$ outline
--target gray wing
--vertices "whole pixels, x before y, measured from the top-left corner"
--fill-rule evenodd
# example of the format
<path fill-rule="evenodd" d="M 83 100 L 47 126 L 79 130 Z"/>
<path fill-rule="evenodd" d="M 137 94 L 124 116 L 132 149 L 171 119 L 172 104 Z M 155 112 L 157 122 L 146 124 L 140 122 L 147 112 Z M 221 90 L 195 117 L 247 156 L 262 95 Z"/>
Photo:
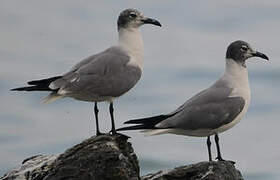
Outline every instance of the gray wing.
<path fill-rule="evenodd" d="M 232 89 L 228 87 L 210 87 L 190 99 L 176 110 L 169 115 L 173 115 L 155 126 L 161 128 L 178 128 L 187 130 L 204 129 L 214 129 L 229 123 L 234 120 L 237 115 L 243 110 L 245 104 L 245 100 L 241 97 L 229 97 Z"/>
<path fill-rule="evenodd" d="M 126 92 L 134 86 L 141 77 L 141 71 L 139 68 L 126 65 L 129 61 L 129 56 L 118 47 L 111 47 L 105 51 L 96 55 L 90 57 L 82 61 L 73 67 L 71 71 L 65 74 L 62 78 L 55 81 L 51 84 L 51 88 L 56 88 L 64 91 L 70 94 L 83 94 L 99 96 L 111 96 L 116 97 Z"/>

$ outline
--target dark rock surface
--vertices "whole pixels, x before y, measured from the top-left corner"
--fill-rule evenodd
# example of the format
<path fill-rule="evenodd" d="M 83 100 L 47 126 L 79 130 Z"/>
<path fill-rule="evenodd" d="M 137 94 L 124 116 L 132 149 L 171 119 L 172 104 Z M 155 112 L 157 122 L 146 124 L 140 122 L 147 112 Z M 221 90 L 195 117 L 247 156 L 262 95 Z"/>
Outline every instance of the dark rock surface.
<path fill-rule="evenodd" d="M 131 143 L 127 142 L 128 137 L 120 135 L 113 136 L 109 135 L 101 135 L 101 136 L 89 138 L 81 143 L 72 147 L 59 155 L 39 155 L 31 157 L 23 161 L 21 166 L 12 170 L 3 176 L 0 180 L 141 180 L 139 179 L 146 180 L 243 180 L 243 179 L 239 171 L 235 169 L 234 165 L 230 162 L 202 162 L 195 164 L 176 168 L 171 170 L 161 171 L 157 173 L 147 175 L 140 178 L 139 175 L 139 167 L 137 158 L 131 145 Z"/>
<path fill-rule="evenodd" d="M 69 179 L 74 180 L 123 180 L 136 180 L 140 179 L 139 174 L 139 167 L 137 158 L 130 143 L 127 141 L 127 137 L 120 135 L 113 136 L 109 135 L 102 135 L 100 136 L 90 138 L 75 146 L 67 150 L 62 154 L 58 156 L 45 156 L 41 155 L 32 157 L 25 160 L 20 168 L 13 170 L 2 177 L 1 180 L 21 179 L 36 180 L 65 180 Z"/>
<path fill-rule="evenodd" d="M 172 170 L 160 171 L 156 173 L 146 175 L 141 178 L 143 180 L 243 180 L 243 178 L 240 172 L 236 169 L 235 168 L 232 162 L 228 161 L 220 161 L 216 162 L 212 161 L 214 162 L 202 162 L 195 164 L 184 166 L 178 167 Z"/>

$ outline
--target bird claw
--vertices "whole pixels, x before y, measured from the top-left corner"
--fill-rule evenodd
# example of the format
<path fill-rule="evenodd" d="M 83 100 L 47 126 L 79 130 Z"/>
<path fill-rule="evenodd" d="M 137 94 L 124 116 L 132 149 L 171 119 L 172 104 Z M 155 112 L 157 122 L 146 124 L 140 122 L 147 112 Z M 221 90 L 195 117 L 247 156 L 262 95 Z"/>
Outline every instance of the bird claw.
<path fill-rule="evenodd" d="M 113 130 L 109 131 L 110 136 L 111 135 L 114 135 L 119 134 L 114 130 Z"/>
<path fill-rule="evenodd" d="M 235 164 L 235 162 L 230 160 L 225 160 L 221 157 L 219 156 L 215 158 L 216 160 L 220 161 L 224 161 L 229 162 L 233 164 Z"/>
<path fill-rule="evenodd" d="M 215 158 L 216 160 L 221 161 L 226 161 L 220 156 L 219 156 Z"/>
<path fill-rule="evenodd" d="M 115 132 L 117 131 L 113 132 L 112 129 L 109 133 L 110 135 L 115 136 L 115 135 L 120 136 L 123 138 L 130 139 L 128 138 L 132 138 L 131 137 L 121 133 Z"/>

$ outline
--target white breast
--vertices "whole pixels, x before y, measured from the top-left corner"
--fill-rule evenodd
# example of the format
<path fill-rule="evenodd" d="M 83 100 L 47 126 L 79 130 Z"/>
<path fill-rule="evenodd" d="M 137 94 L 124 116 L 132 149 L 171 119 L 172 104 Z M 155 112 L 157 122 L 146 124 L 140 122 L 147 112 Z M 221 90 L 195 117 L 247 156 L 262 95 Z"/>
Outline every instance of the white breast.
<path fill-rule="evenodd" d="M 248 75 L 247 68 L 237 63 L 234 60 L 228 59 L 226 61 L 226 70 L 224 75 L 222 78 L 228 82 L 229 82 L 229 84 L 233 89 L 230 95 L 230 97 L 241 97 L 245 100 L 245 104 L 243 109 L 239 115 L 230 123 L 226 124 L 221 127 L 214 130 L 216 133 L 220 133 L 225 131 L 231 128 L 239 122 L 244 116 L 249 108 L 251 96 L 250 93 L 250 88 L 248 79 Z"/>
<path fill-rule="evenodd" d="M 119 32 L 119 46 L 130 56 L 130 60 L 128 63 L 128 65 L 139 67 L 142 71 L 143 65 L 143 42 L 141 34 L 137 28 L 131 28 L 127 29 L 120 29 Z"/>
<path fill-rule="evenodd" d="M 244 67 L 234 61 L 235 60 L 228 59 L 226 61 L 226 69 L 224 74 L 221 78 L 222 81 L 227 82 L 227 86 L 231 87 L 233 89 L 230 95 L 230 97 L 241 97 L 245 100 L 245 104 L 241 112 L 233 121 L 218 128 L 214 129 L 207 129 L 189 130 L 171 129 L 167 130 L 167 133 L 172 133 L 182 135 L 194 136 L 203 137 L 223 132 L 231 128 L 237 124 L 243 118 L 247 111 L 249 107 L 250 101 L 250 89 L 248 79 L 248 73 L 246 67 Z"/>

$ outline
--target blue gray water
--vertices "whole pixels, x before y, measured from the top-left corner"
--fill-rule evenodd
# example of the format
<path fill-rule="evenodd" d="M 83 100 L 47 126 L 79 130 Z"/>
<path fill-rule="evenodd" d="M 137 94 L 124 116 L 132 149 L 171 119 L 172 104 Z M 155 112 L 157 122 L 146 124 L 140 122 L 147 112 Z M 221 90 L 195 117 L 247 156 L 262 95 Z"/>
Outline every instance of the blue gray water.
<path fill-rule="evenodd" d="M 240 39 L 248 41 L 258 50 L 265 53 L 270 57 L 271 61 L 267 62 L 254 58 L 248 61 L 249 76 L 252 92 L 251 106 L 247 114 L 239 124 L 220 136 L 222 152 L 225 158 L 237 161 L 236 165 L 248 180 L 272 180 L 280 178 L 279 168 L 280 148 L 278 131 L 279 123 L 280 98 L 278 94 L 280 90 L 280 65 L 279 40 L 278 33 L 280 32 L 279 13 L 280 2 L 276 0 L 260 1 L 225 2 L 215 1 L 175 1 L 156 0 L 151 2 L 132 2 L 123 0 L 102 2 L 96 1 L 89 1 L 83 4 L 73 1 L 54 1 L 42 2 L 32 1 L 28 3 L 21 1 L 0 1 L 0 57 L 1 61 L 0 72 L 0 175 L 19 164 L 24 158 L 37 154 L 50 154 L 61 153 L 67 148 L 94 134 L 94 124 L 91 103 L 81 102 L 65 99 L 46 105 L 40 104 L 40 99 L 47 93 L 18 93 L 7 91 L 11 88 L 23 85 L 26 80 L 37 79 L 60 74 L 68 70 L 71 66 L 84 57 L 100 51 L 117 41 L 116 32 L 116 17 L 121 10 L 128 7 L 136 7 L 143 11 L 146 15 L 157 18 L 163 24 L 162 28 L 147 25 L 141 28 L 143 35 L 145 46 L 144 72 L 141 80 L 133 90 L 117 100 L 115 106 L 116 111 L 117 127 L 122 126 L 122 122 L 128 119 L 155 115 L 172 111 L 200 90 L 209 86 L 223 73 L 226 46 L 233 40 Z M 178 166 L 207 160 L 206 138 L 185 137 L 173 135 L 165 135 L 150 137 L 144 137 L 140 132 L 128 132 L 141 163 L 141 173 L 154 172 L 160 169 L 168 169 Z M 108 131 L 110 127 L 107 103 L 101 103 L 100 108 L 101 127 L 103 131 Z"/>

